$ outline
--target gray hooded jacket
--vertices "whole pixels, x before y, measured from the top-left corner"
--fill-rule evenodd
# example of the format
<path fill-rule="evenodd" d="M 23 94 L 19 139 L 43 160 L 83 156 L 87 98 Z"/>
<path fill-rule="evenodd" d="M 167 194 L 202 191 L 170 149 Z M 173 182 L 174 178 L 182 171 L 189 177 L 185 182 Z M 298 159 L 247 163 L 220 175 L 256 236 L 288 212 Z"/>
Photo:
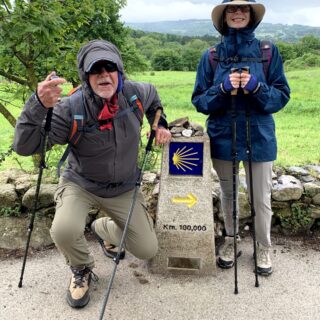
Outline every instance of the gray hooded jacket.
<path fill-rule="evenodd" d="M 134 187 L 138 174 L 137 162 L 140 136 L 140 123 L 134 112 L 130 112 L 114 120 L 112 130 L 86 132 L 82 136 L 80 143 L 71 149 L 66 166 L 62 176 L 90 192 L 101 197 L 112 197 L 130 190 Z M 87 72 L 94 63 L 102 59 L 109 60 L 117 64 L 119 70 L 123 76 L 123 65 L 120 53 L 114 45 L 106 41 L 100 40 L 92 40 L 78 52 L 78 68 L 85 100 L 85 110 L 87 123 L 92 124 L 96 123 L 104 103 L 102 99 L 94 94 L 89 85 Z M 41 142 L 44 136 L 44 122 L 47 112 L 34 93 L 27 102 L 20 116 L 17 121 L 14 140 L 14 150 L 21 155 L 30 155 L 41 152 Z M 123 79 L 123 86 L 122 91 L 118 93 L 118 104 L 121 110 L 130 107 L 124 95 L 127 90 L 136 94 L 142 103 L 147 118 L 150 124 L 152 123 L 156 110 L 162 108 L 161 103 L 155 88 L 151 84 L 134 82 Z M 53 111 L 51 130 L 49 134 L 48 143 L 49 149 L 55 144 L 67 144 L 71 123 L 70 98 L 66 97 L 56 104 Z M 160 124 L 166 126 L 165 118 L 161 117 Z"/>

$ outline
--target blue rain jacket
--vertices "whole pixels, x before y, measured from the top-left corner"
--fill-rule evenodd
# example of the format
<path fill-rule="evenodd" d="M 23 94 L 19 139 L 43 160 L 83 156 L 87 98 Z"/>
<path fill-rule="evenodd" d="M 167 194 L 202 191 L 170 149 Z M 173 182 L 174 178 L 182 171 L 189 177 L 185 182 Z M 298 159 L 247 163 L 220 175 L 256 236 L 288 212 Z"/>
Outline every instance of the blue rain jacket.
<path fill-rule="evenodd" d="M 219 62 L 214 73 L 209 58 L 209 49 L 204 52 L 198 66 L 192 101 L 198 112 L 208 115 L 207 124 L 207 130 L 211 144 L 211 157 L 223 160 L 232 160 L 232 126 L 231 107 L 234 102 L 236 113 L 236 160 L 248 160 L 247 148 L 246 111 L 250 111 L 251 151 L 252 161 L 257 162 L 272 161 L 276 159 L 277 149 L 274 120 L 272 114 L 282 109 L 290 99 L 290 90 L 283 69 L 282 59 L 276 46 L 272 45 L 270 62 L 267 75 L 263 72 L 263 63 L 259 61 L 235 62 L 228 61 Z M 236 57 L 243 58 L 261 58 L 260 41 L 254 37 L 254 28 L 229 29 L 228 33 L 217 46 L 215 55 L 221 58 L 232 58 Z M 260 85 L 260 89 L 254 94 L 244 94 L 241 88 L 238 93 L 233 102 L 231 95 L 222 91 L 220 85 L 229 74 L 231 68 L 240 68 L 238 67 L 250 66 L 250 73 L 255 75 Z"/>

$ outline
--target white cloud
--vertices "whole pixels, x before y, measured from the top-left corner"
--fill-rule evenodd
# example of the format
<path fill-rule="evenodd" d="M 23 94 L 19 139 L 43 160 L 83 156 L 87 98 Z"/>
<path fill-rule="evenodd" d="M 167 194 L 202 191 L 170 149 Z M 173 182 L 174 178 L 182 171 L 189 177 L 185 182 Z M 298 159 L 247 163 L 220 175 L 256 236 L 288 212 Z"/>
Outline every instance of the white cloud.
<path fill-rule="evenodd" d="M 140 22 L 163 21 L 174 20 L 197 19 L 210 19 L 213 6 L 212 4 L 204 3 L 200 3 L 196 4 L 188 1 L 159 1 L 145 2 L 140 0 L 136 1 L 128 1 L 128 5 L 123 9 L 121 11 L 122 20 L 126 22 Z"/>
<path fill-rule="evenodd" d="M 215 4 L 221 3 L 220 0 L 215 1 L 201 0 L 127 0 L 127 6 L 121 10 L 122 21 L 129 22 L 144 22 L 161 21 L 174 20 L 197 19 L 211 19 L 211 12 Z M 257 2 L 263 3 L 266 7 L 266 14 L 263 22 L 290 24 L 300 24 L 314 26 L 320 26 L 319 14 L 320 14 L 319 0 L 309 0 L 307 3 L 300 0 L 262 0 Z"/>
<path fill-rule="evenodd" d="M 292 24 L 298 24 L 312 26 L 320 26 L 319 17 L 320 7 L 315 7 L 313 8 L 307 8 L 291 10 L 284 12 L 269 10 L 266 12 L 265 19 L 263 19 L 267 22 L 275 23 Z"/>

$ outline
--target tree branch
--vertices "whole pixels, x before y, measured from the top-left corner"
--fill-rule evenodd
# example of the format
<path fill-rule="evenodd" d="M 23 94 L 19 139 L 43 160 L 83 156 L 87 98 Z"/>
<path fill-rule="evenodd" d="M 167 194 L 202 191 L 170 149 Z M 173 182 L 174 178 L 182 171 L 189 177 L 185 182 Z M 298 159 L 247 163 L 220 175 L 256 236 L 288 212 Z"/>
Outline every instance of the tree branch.
<path fill-rule="evenodd" d="M 16 123 L 16 119 L 15 118 L 6 108 L 1 102 L 0 104 L 0 112 L 12 126 L 13 127 L 15 127 Z"/>
<path fill-rule="evenodd" d="M 0 69 L 0 75 L 6 78 L 7 79 L 17 83 L 25 86 L 29 86 L 29 84 L 27 80 L 21 79 L 4 71 Z"/>
<path fill-rule="evenodd" d="M 28 68 L 30 65 L 30 63 L 28 63 L 26 57 L 16 50 L 15 46 L 11 48 L 14 54 L 21 63 Z"/>
<path fill-rule="evenodd" d="M 4 0 L 2 0 L 4 6 L 8 14 L 12 14 L 11 13 L 8 7 L 7 6 L 7 5 Z"/>

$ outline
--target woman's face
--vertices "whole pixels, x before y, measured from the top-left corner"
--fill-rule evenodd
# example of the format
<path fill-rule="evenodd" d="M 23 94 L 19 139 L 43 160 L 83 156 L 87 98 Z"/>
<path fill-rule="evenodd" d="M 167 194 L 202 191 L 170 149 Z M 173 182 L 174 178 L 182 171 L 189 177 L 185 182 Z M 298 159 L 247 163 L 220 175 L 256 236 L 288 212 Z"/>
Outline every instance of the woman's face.
<path fill-rule="evenodd" d="M 244 28 L 249 25 L 250 19 L 250 6 L 248 5 L 228 5 L 225 10 L 225 21 L 229 27 L 237 29 Z"/>

